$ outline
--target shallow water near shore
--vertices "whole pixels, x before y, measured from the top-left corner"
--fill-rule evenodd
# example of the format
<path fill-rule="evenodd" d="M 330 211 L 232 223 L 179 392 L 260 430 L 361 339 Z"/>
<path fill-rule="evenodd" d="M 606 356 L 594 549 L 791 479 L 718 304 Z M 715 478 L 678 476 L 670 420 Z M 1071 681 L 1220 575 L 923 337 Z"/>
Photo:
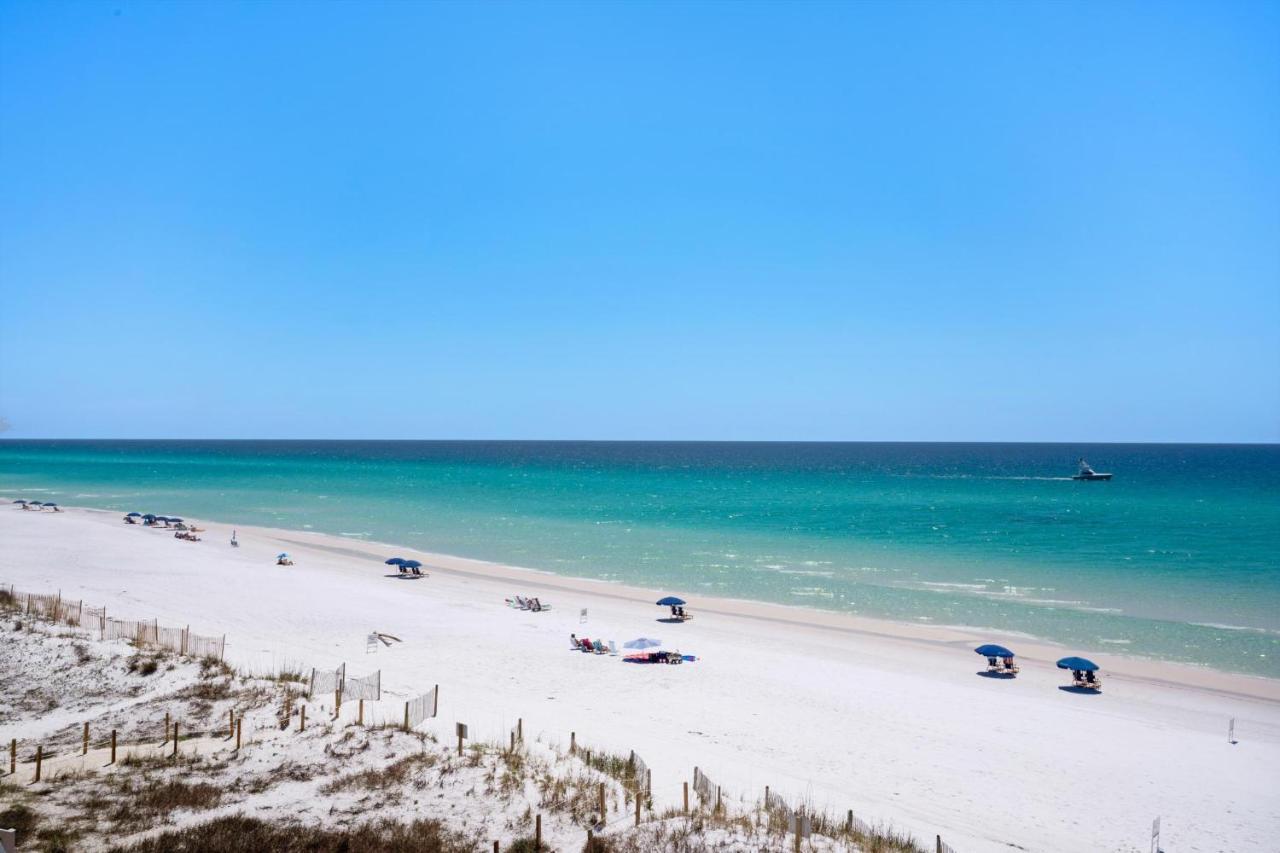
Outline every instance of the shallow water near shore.
<path fill-rule="evenodd" d="M 0 441 L 0 494 L 113 510 L 152 512 L 336 534 L 574 575 L 719 596 L 747 598 L 913 621 L 987 627 L 1049 639 L 1089 650 L 1148 656 L 1280 678 L 1280 446 L 532 442 Z M 1116 478 L 1102 484 L 1070 480 L 1079 455 Z"/>

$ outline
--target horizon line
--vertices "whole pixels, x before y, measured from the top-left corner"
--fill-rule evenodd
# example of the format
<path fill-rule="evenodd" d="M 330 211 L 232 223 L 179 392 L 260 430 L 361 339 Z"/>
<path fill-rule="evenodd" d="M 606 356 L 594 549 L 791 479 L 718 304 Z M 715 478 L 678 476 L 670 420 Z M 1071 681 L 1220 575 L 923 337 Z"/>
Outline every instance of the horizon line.
<path fill-rule="evenodd" d="M 24 441 L 67 442 L 115 441 L 128 442 L 275 442 L 348 443 L 352 442 L 419 443 L 458 443 L 633 444 L 844 444 L 956 445 L 1108 445 L 1253 446 L 1269 447 L 1280 446 L 1280 441 L 1095 440 L 965 439 L 661 439 L 537 438 L 369 438 L 189 437 L 0 437 L 0 443 Z"/>

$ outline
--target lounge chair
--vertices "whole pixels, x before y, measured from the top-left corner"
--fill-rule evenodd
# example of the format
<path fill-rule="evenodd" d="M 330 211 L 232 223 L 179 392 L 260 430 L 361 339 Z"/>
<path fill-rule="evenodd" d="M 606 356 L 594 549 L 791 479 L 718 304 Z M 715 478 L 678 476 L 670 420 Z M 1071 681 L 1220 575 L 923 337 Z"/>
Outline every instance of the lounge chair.
<path fill-rule="evenodd" d="M 581 651 L 581 644 L 576 635 L 572 634 L 571 633 L 570 638 L 571 650 L 577 651 Z"/>
<path fill-rule="evenodd" d="M 531 601 L 533 605 L 533 609 L 536 611 L 550 610 L 552 606 L 541 603 L 539 598 L 533 598 Z"/>
<path fill-rule="evenodd" d="M 607 653 L 608 649 L 601 640 L 596 640 L 593 644 L 593 651 L 597 654 L 603 654 Z"/>
<path fill-rule="evenodd" d="M 618 656 L 618 650 L 615 641 L 610 640 L 608 644 L 608 648 L 610 656 Z"/>

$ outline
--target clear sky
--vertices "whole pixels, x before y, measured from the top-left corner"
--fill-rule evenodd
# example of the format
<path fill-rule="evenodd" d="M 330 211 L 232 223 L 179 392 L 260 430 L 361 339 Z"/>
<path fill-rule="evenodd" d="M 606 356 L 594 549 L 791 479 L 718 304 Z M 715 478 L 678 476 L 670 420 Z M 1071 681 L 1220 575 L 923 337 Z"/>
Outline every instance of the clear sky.
<path fill-rule="evenodd" d="M 1280 3 L 707 3 L 6 3 L 0 4 L 0 412 L 16 437 L 653 438 L 728 439 L 1277 441 L 1280 428 Z"/>

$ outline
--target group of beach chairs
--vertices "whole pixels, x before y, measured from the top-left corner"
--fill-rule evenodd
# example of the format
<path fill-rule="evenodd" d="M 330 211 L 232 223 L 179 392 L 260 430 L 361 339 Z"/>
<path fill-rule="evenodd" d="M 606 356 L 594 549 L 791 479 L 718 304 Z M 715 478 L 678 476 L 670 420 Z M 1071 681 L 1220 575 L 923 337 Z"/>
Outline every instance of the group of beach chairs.
<path fill-rule="evenodd" d="M 987 673 L 999 674 L 1016 675 L 1020 670 L 1018 666 L 1014 663 L 1014 657 L 1009 657 L 999 658 L 991 656 L 987 656 Z"/>
<path fill-rule="evenodd" d="M 619 653 L 614 641 L 610 641 L 606 644 L 604 641 L 598 640 L 593 641 L 587 638 L 579 638 L 574 634 L 570 634 L 571 649 L 588 653 L 601 654 L 607 654 L 615 656 Z"/>
<path fill-rule="evenodd" d="M 1101 679 L 1094 671 L 1083 671 L 1077 670 L 1072 672 L 1073 678 L 1073 686 L 1077 688 L 1082 688 L 1094 690 L 1100 690 L 1101 684 Z"/>
<path fill-rule="evenodd" d="M 518 595 L 511 598 L 506 599 L 507 605 L 516 609 L 525 610 L 533 612 L 539 612 L 552 609 L 550 605 L 541 603 L 539 599 L 535 597 L 531 598 L 526 598 Z"/>
<path fill-rule="evenodd" d="M 196 533 L 183 530 L 175 531 L 174 538 L 194 542 L 202 541 L 200 537 L 196 535 Z"/>

